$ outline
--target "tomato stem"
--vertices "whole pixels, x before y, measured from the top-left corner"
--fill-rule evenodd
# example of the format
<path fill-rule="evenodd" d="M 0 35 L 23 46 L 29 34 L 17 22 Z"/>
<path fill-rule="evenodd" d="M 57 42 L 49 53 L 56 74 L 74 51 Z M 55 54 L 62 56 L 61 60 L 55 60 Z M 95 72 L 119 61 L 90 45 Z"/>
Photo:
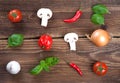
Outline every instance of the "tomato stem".
<path fill-rule="evenodd" d="M 100 71 L 102 74 L 102 70 L 104 70 L 103 66 L 102 68 L 102 63 L 98 68 L 99 69 L 96 71 Z"/>
<path fill-rule="evenodd" d="M 15 19 L 17 16 L 17 14 L 16 13 L 12 13 L 12 15 Z"/>

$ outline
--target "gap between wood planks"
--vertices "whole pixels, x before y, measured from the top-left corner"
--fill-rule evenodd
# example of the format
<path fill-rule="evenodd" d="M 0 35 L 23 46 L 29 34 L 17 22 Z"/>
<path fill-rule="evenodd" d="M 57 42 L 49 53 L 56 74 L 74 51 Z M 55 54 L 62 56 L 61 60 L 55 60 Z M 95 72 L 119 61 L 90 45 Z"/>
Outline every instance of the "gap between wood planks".
<path fill-rule="evenodd" d="M 24 40 L 33 39 L 39 39 L 39 37 L 35 37 L 31 38 L 24 38 Z M 52 37 L 52 39 L 58 39 L 63 38 L 65 37 Z M 80 39 L 88 38 L 86 36 L 79 36 Z M 0 38 L 0 40 L 7 40 L 9 38 Z M 111 38 L 120 38 L 120 36 L 114 36 Z"/>

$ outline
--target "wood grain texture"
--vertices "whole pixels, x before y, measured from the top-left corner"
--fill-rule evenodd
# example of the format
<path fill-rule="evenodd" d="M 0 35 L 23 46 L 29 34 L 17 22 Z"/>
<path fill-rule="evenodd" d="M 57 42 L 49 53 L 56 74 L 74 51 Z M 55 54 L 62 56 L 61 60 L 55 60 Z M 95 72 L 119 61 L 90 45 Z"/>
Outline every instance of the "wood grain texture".
<path fill-rule="evenodd" d="M 120 0 L 0 0 L 0 83 L 120 83 Z M 91 24 L 90 18 L 92 13 L 91 8 L 94 4 L 98 4 L 96 3 L 101 3 L 106 5 L 109 9 L 111 13 L 112 14 L 109 14 L 105 15 L 105 22 L 108 26 L 108 31 L 113 37 L 113 38 L 107 46 L 103 47 L 97 47 L 91 42 L 86 38 L 85 33 L 90 34 L 95 30 L 101 27 L 92 23 Z M 38 64 L 40 60 L 44 59 L 49 56 L 54 56 L 59 57 L 60 61 L 60 63 L 50 69 L 52 71 L 48 72 L 43 72 L 37 76 L 33 76 L 29 74 L 29 72 L 34 66 Z M 36 15 L 37 10 L 42 7 L 47 7 L 53 10 L 53 17 L 49 20 L 48 27 L 44 28 L 39 25 L 41 21 Z M 21 33 L 25 35 L 25 39 L 23 44 L 21 47 L 13 48 L 5 48 L 7 45 L 7 39 L 9 35 L 10 35 L 14 33 Z M 53 38 L 53 43 L 52 47 L 50 51 L 43 51 L 37 44 L 38 38 L 43 34 L 48 34 L 52 36 Z M 78 34 L 79 35 L 79 39 L 76 44 L 77 48 L 78 49 L 74 52 L 69 50 L 69 44 L 65 42 L 64 42 L 63 38 L 66 33 L 68 33 L 69 32 L 74 32 Z M 108 67 L 109 70 L 106 75 L 102 77 L 98 76 L 92 71 L 92 68 L 93 64 L 97 61 L 102 61 L 106 63 Z M 19 62 L 20 62 L 22 69 L 20 73 L 16 75 L 11 75 L 7 72 L 5 68 L 7 63 L 12 60 L 15 60 Z M 21 22 L 19 23 L 12 23 L 8 20 L 7 15 L 10 10 L 16 8 L 20 9 L 23 13 L 23 18 Z M 81 18 L 76 22 L 71 24 L 64 23 L 63 20 L 66 18 L 71 18 L 80 7 L 81 6 L 83 10 L 83 14 Z M 80 77 L 78 73 L 68 66 L 64 60 L 64 59 L 68 61 L 76 63 L 81 69 L 83 72 L 83 77 Z"/>

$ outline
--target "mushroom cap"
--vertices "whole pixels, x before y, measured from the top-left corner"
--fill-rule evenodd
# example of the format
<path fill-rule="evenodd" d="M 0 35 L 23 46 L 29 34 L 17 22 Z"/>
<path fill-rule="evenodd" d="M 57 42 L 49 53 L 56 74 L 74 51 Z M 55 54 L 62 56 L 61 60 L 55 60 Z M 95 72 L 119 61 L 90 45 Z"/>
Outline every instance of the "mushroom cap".
<path fill-rule="evenodd" d="M 78 34 L 74 33 L 67 33 L 64 37 L 64 41 L 69 42 L 76 42 L 78 39 Z"/>
<path fill-rule="evenodd" d="M 21 69 L 20 64 L 16 61 L 11 61 L 7 64 L 6 69 L 10 74 L 15 74 L 19 73 L 19 72 Z"/>
<path fill-rule="evenodd" d="M 40 18 L 44 17 L 42 16 L 47 16 L 48 20 L 49 19 L 51 18 L 53 13 L 52 12 L 49 8 L 42 8 L 37 11 L 37 16 Z"/>

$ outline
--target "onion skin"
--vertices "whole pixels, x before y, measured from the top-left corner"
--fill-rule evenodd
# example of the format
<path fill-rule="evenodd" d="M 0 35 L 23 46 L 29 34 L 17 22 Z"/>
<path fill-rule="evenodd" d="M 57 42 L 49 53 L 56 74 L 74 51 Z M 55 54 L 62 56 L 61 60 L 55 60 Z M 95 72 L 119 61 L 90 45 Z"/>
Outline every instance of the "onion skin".
<path fill-rule="evenodd" d="M 94 31 L 91 36 L 91 41 L 95 44 L 97 45 L 95 46 L 101 47 L 107 45 L 111 39 L 111 38 L 110 34 L 106 31 L 102 29 L 98 29 Z"/>

